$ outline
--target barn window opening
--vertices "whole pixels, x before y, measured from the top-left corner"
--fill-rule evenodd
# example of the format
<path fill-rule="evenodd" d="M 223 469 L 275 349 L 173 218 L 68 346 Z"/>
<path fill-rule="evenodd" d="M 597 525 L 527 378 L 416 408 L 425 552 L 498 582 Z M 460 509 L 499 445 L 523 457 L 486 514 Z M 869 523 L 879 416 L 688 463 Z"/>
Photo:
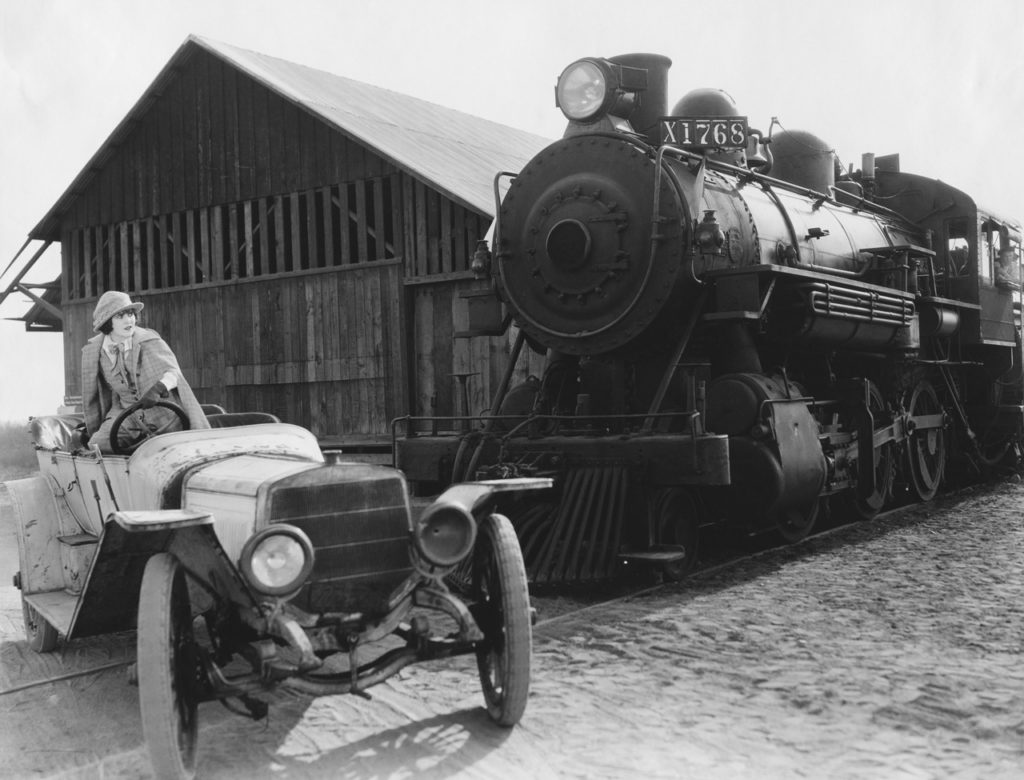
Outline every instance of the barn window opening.
<path fill-rule="evenodd" d="M 131 292 L 153 292 L 400 258 L 402 193 L 397 174 L 346 182 L 301 191 L 151 216 L 126 222 L 75 229 L 66 237 L 68 292 L 70 299 L 92 298 L 111 288 Z M 473 226 L 460 224 L 462 209 L 451 215 L 449 227 L 431 240 L 448 246 L 447 255 L 462 258 L 478 232 Z"/>

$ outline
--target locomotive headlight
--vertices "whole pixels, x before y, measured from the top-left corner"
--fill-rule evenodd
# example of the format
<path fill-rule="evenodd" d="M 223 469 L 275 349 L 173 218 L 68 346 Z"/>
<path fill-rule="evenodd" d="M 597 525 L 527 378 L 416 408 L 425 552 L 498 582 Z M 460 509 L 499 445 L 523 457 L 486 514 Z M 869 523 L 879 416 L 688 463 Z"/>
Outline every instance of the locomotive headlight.
<path fill-rule="evenodd" d="M 581 122 L 599 119 L 609 113 L 625 118 L 631 113 L 636 101 L 636 90 L 646 88 L 646 70 L 626 66 L 604 59 L 586 58 L 577 61 L 568 66 L 559 77 L 556 86 L 556 103 L 568 120 Z"/>
<path fill-rule="evenodd" d="M 582 121 L 592 118 L 606 109 L 610 94 L 609 83 L 610 70 L 605 63 L 590 58 L 571 63 L 561 74 L 556 85 L 556 103 L 568 119 L 575 121 Z"/>
<path fill-rule="evenodd" d="M 309 575 L 313 567 L 314 557 L 312 544 L 304 532 L 296 527 L 287 525 L 272 525 L 253 535 L 243 547 L 239 564 L 244 577 L 255 590 L 264 595 L 283 596 L 297 591 Z"/>

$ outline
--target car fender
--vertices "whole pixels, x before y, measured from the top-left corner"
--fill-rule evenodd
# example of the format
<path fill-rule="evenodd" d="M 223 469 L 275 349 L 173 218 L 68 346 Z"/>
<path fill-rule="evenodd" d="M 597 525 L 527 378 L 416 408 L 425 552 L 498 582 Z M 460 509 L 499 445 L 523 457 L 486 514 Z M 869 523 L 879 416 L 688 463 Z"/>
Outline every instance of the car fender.
<path fill-rule="evenodd" d="M 447 506 L 456 506 L 471 514 L 479 521 L 501 494 L 552 488 L 553 479 L 537 477 L 522 477 L 520 478 L 485 480 L 460 483 L 450 486 L 428 506 L 424 510 L 421 518 L 428 517 L 440 508 Z"/>
<path fill-rule="evenodd" d="M 59 540 L 60 530 L 60 510 L 48 480 L 45 476 L 40 475 L 5 483 L 11 499 L 19 549 L 20 583 L 23 595 L 63 589 L 65 585 Z"/>
<path fill-rule="evenodd" d="M 215 534 L 213 517 L 208 513 L 184 509 L 115 511 L 108 518 L 69 632 L 69 638 L 97 635 L 134 628 L 142 579 L 149 557 L 165 551 L 179 560 L 187 575 L 193 615 L 200 614 L 223 602 L 231 601 L 239 608 L 255 607 L 256 600 L 232 561 L 228 558 Z"/>

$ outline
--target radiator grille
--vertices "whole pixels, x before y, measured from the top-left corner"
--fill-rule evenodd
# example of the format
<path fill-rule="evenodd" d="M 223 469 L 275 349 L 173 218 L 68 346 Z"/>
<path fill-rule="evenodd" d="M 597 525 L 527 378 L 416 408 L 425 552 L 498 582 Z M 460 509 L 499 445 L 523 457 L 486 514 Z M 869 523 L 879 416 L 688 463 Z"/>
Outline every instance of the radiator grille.
<path fill-rule="evenodd" d="M 294 601 L 297 606 L 312 612 L 333 611 L 381 614 L 386 610 L 387 598 L 410 572 L 410 525 L 406 483 L 399 471 L 385 467 L 357 464 L 337 464 L 311 470 L 287 477 L 271 487 L 266 504 L 269 523 L 286 522 L 303 530 L 310 537 L 317 558 L 309 581 Z"/>

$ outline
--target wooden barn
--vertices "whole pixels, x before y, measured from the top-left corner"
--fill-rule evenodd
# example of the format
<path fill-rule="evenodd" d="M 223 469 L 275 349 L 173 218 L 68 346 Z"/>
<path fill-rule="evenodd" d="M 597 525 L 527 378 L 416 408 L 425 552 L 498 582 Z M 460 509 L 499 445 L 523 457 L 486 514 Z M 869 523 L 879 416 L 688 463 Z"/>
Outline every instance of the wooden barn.
<path fill-rule="evenodd" d="M 469 269 L 476 242 L 484 236 L 494 216 L 494 175 L 500 171 L 518 171 L 546 139 L 398 93 L 191 35 L 58 201 L 28 235 L 43 244 L 5 292 L 26 291 L 36 303 L 24 317 L 28 329 L 63 330 L 66 396 L 80 395 L 80 349 L 91 333 L 91 314 L 98 296 L 108 289 L 121 289 L 147 304 L 140 323 L 158 331 L 169 341 L 200 399 L 236 411 L 268 411 L 311 430 L 326 442 L 384 442 L 392 419 L 406 413 L 447 415 L 463 411 L 457 374 L 469 374 L 470 410 L 486 409 L 504 366 L 508 338 L 468 335 L 467 308 L 478 283 Z M 62 271 L 58 285 L 27 285 L 22 279 L 47 244 L 60 243 Z"/>

